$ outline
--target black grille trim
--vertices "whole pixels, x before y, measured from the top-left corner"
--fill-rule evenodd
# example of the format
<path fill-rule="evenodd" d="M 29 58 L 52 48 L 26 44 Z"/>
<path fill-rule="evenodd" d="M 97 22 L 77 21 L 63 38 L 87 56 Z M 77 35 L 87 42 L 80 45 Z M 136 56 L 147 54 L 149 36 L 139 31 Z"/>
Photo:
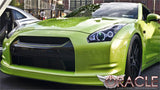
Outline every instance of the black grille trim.
<path fill-rule="evenodd" d="M 45 37 L 31 36 L 29 37 L 25 36 L 21 36 L 18 38 L 20 42 L 28 43 L 32 43 L 43 44 L 63 44 L 68 41 L 70 41 L 69 38 L 53 37 Z"/>

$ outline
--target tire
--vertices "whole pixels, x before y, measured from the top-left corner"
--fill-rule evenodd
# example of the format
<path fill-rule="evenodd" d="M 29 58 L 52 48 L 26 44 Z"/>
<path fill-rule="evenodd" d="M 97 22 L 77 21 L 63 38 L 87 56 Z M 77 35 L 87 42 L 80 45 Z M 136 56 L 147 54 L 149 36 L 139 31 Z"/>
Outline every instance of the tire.
<path fill-rule="evenodd" d="M 141 74 L 141 70 L 142 58 L 142 46 L 140 37 L 136 34 L 132 37 L 130 44 L 127 55 L 127 58 L 125 71 L 124 84 L 130 75 L 130 78 L 131 76 L 132 82 L 133 82 L 135 78 Z"/>

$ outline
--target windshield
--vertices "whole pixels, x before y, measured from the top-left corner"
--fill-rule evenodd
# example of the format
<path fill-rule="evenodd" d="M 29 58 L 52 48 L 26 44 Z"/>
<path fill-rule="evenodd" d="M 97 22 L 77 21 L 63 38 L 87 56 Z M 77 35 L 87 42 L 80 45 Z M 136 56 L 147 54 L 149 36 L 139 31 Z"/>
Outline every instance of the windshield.
<path fill-rule="evenodd" d="M 138 4 L 132 3 L 104 3 L 100 5 L 91 4 L 86 6 L 83 6 L 75 10 L 71 13 L 66 16 L 68 17 L 117 17 L 130 18 L 137 19 L 138 17 Z"/>

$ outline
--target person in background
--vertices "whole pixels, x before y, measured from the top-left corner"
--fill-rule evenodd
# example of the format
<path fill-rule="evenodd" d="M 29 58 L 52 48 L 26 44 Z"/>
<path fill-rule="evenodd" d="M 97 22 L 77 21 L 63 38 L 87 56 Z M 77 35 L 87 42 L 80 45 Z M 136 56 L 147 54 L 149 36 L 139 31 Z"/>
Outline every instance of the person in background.
<path fill-rule="evenodd" d="M 34 15 L 31 9 L 29 9 L 29 12 L 33 17 Z"/>
<path fill-rule="evenodd" d="M 40 12 L 40 20 L 45 20 L 46 19 L 45 16 L 45 12 L 46 11 L 42 10 Z"/>
<path fill-rule="evenodd" d="M 56 7 L 56 12 L 55 17 L 58 18 L 62 17 L 62 12 L 64 11 L 64 7 L 63 2 L 62 0 L 57 0 L 56 4 L 57 2 Z"/>

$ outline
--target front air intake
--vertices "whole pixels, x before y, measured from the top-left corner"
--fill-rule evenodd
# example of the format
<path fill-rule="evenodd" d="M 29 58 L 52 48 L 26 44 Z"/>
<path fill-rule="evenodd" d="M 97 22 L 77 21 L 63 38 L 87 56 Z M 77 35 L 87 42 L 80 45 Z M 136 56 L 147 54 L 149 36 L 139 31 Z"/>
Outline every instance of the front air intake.
<path fill-rule="evenodd" d="M 26 37 L 20 37 L 16 38 L 14 42 L 11 45 L 10 50 L 11 54 L 12 64 L 18 65 L 35 67 L 53 69 L 58 70 L 71 71 L 75 71 L 75 58 L 74 49 L 71 40 L 68 38 L 49 37 L 30 37 L 24 36 Z"/>

